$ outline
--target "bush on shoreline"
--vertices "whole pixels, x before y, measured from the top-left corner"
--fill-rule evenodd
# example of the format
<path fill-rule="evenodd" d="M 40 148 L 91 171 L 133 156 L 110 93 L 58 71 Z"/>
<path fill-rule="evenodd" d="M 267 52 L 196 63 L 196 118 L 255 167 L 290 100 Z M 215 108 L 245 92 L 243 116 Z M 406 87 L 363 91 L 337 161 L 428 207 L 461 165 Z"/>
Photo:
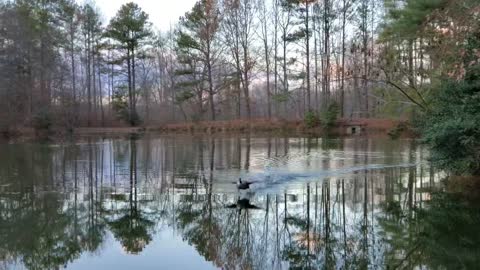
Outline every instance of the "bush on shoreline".
<path fill-rule="evenodd" d="M 420 129 L 424 142 L 430 146 L 432 153 L 432 161 L 442 169 L 457 175 L 480 175 L 480 64 L 468 69 L 465 78 L 461 81 L 446 81 L 441 88 L 436 91 L 433 96 L 430 110 L 426 112 L 425 116 L 420 123 Z"/>

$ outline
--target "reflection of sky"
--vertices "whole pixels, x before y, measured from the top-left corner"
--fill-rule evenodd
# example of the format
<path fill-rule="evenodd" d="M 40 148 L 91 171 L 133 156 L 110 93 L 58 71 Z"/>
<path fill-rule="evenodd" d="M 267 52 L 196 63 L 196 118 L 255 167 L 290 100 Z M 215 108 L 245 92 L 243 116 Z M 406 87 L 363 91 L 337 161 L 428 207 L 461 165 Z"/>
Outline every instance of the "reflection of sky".
<path fill-rule="evenodd" d="M 165 228 L 155 235 L 152 241 L 140 254 L 134 255 L 130 255 L 125 252 L 118 242 L 116 242 L 111 234 L 108 235 L 107 239 L 103 245 L 104 247 L 101 251 L 95 254 L 84 253 L 80 258 L 68 266 L 68 269 L 87 269 L 91 270 L 98 269 L 116 269 L 120 270 L 125 269 L 210 269 L 217 269 L 209 262 L 205 261 L 205 259 L 196 252 L 194 248 L 182 241 L 181 236 L 177 234 L 170 228 Z"/>

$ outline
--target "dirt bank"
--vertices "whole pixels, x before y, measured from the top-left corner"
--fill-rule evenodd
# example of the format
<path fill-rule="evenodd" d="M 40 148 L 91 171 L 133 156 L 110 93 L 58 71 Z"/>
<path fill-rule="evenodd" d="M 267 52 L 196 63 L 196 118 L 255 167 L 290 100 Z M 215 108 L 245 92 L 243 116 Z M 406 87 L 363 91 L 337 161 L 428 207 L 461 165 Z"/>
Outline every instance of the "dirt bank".
<path fill-rule="evenodd" d="M 381 134 L 386 135 L 393 132 L 399 132 L 401 136 L 406 136 L 410 137 L 414 135 L 407 122 L 398 120 L 384 119 L 340 119 L 332 128 L 326 129 L 320 126 L 312 128 L 308 128 L 303 121 L 285 121 L 277 119 L 273 120 L 257 119 L 250 121 L 241 120 L 227 121 L 208 121 L 193 123 L 187 123 L 169 124 L 158 127 L 147 127 L 146 131 L 155 131 L 167 133 L 220 133 L 267 132 L 280 132 L 302 134 L 322 135 L 326 133 L 337 135 L 377 135 Z"/>

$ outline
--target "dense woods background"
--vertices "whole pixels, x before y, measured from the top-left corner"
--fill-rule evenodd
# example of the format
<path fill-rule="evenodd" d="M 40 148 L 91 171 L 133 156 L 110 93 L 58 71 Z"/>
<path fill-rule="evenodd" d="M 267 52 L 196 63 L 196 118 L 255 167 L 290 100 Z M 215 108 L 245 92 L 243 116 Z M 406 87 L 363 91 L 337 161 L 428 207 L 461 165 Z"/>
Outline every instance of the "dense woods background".
<path fill-rule="evenodd" d="M 461 81 L 469 68 L 479 61 L 480 4 L 474 0 L 383 0 L 201 0 L 167 32 L 157 31 L 148 20 L 148 14 L 134 3 L 125 4 L 109 22 L 101 20 L 101 13 L 92 1 L 82 5 L 73 0 L 0 0 L 0 128 L 4 130 L 25 126 L 48 128 L 53 125 L 70 129 L 80 126 L 152 125 L 185 121 L 267 118 L 288 119 L 318 118 L 329 112 L 344 118 L 373 117 L 408 118 L 429 110 L 438 87 L 446 79 Z"/>

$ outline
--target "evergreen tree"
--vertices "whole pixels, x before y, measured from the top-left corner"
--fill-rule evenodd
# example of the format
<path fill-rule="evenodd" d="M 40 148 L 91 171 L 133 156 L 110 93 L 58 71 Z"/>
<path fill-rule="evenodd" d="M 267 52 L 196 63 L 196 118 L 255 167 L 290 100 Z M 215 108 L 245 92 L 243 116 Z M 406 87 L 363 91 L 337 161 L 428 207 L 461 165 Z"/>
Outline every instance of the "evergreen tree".
<path fill-rule="evenodd" d="M 215 111 L 214 96 L 216 92 L 214 82 L 214 70 L 216 67 L 218 59 L 218 41 L 217 36 L 219 29 L 220 18 L 216 0 L 202 0 L 197 2 L 191 11 L 181 18 L 180 24 L 180 28 L 177 34 L 177 51 L 180 61 L 189 66 L 190 72 L 193 76 L 195 85 L 201 89 L 196 92 L 202 92 L 205 84 L 208 93 L 211 117 L 211 121 L 216 119 Z M 202 102 L 200 95 L 200 107 Z"/>
<path fill-rule="evenodd" d="M 136 92 L 135 69 L 139 49 L 147 43 L 153 35 L 150 22 L 148 20 L 148 14 L 141 10 L 141 9 L 137 4 L 130 2 L 122 6 L 114 18 L 112 18 L 106 32 L 105 36 L 112 39 L 116 42 L 116 47 L 118 50 L 124 52 L 120 60 L 122 62 L 127 61 L 127 70 L 129 117 L 129 121 L 130 125 L 134 126 L 138 124 L 140 120 L 136 110 L 137 97 Z"/>

